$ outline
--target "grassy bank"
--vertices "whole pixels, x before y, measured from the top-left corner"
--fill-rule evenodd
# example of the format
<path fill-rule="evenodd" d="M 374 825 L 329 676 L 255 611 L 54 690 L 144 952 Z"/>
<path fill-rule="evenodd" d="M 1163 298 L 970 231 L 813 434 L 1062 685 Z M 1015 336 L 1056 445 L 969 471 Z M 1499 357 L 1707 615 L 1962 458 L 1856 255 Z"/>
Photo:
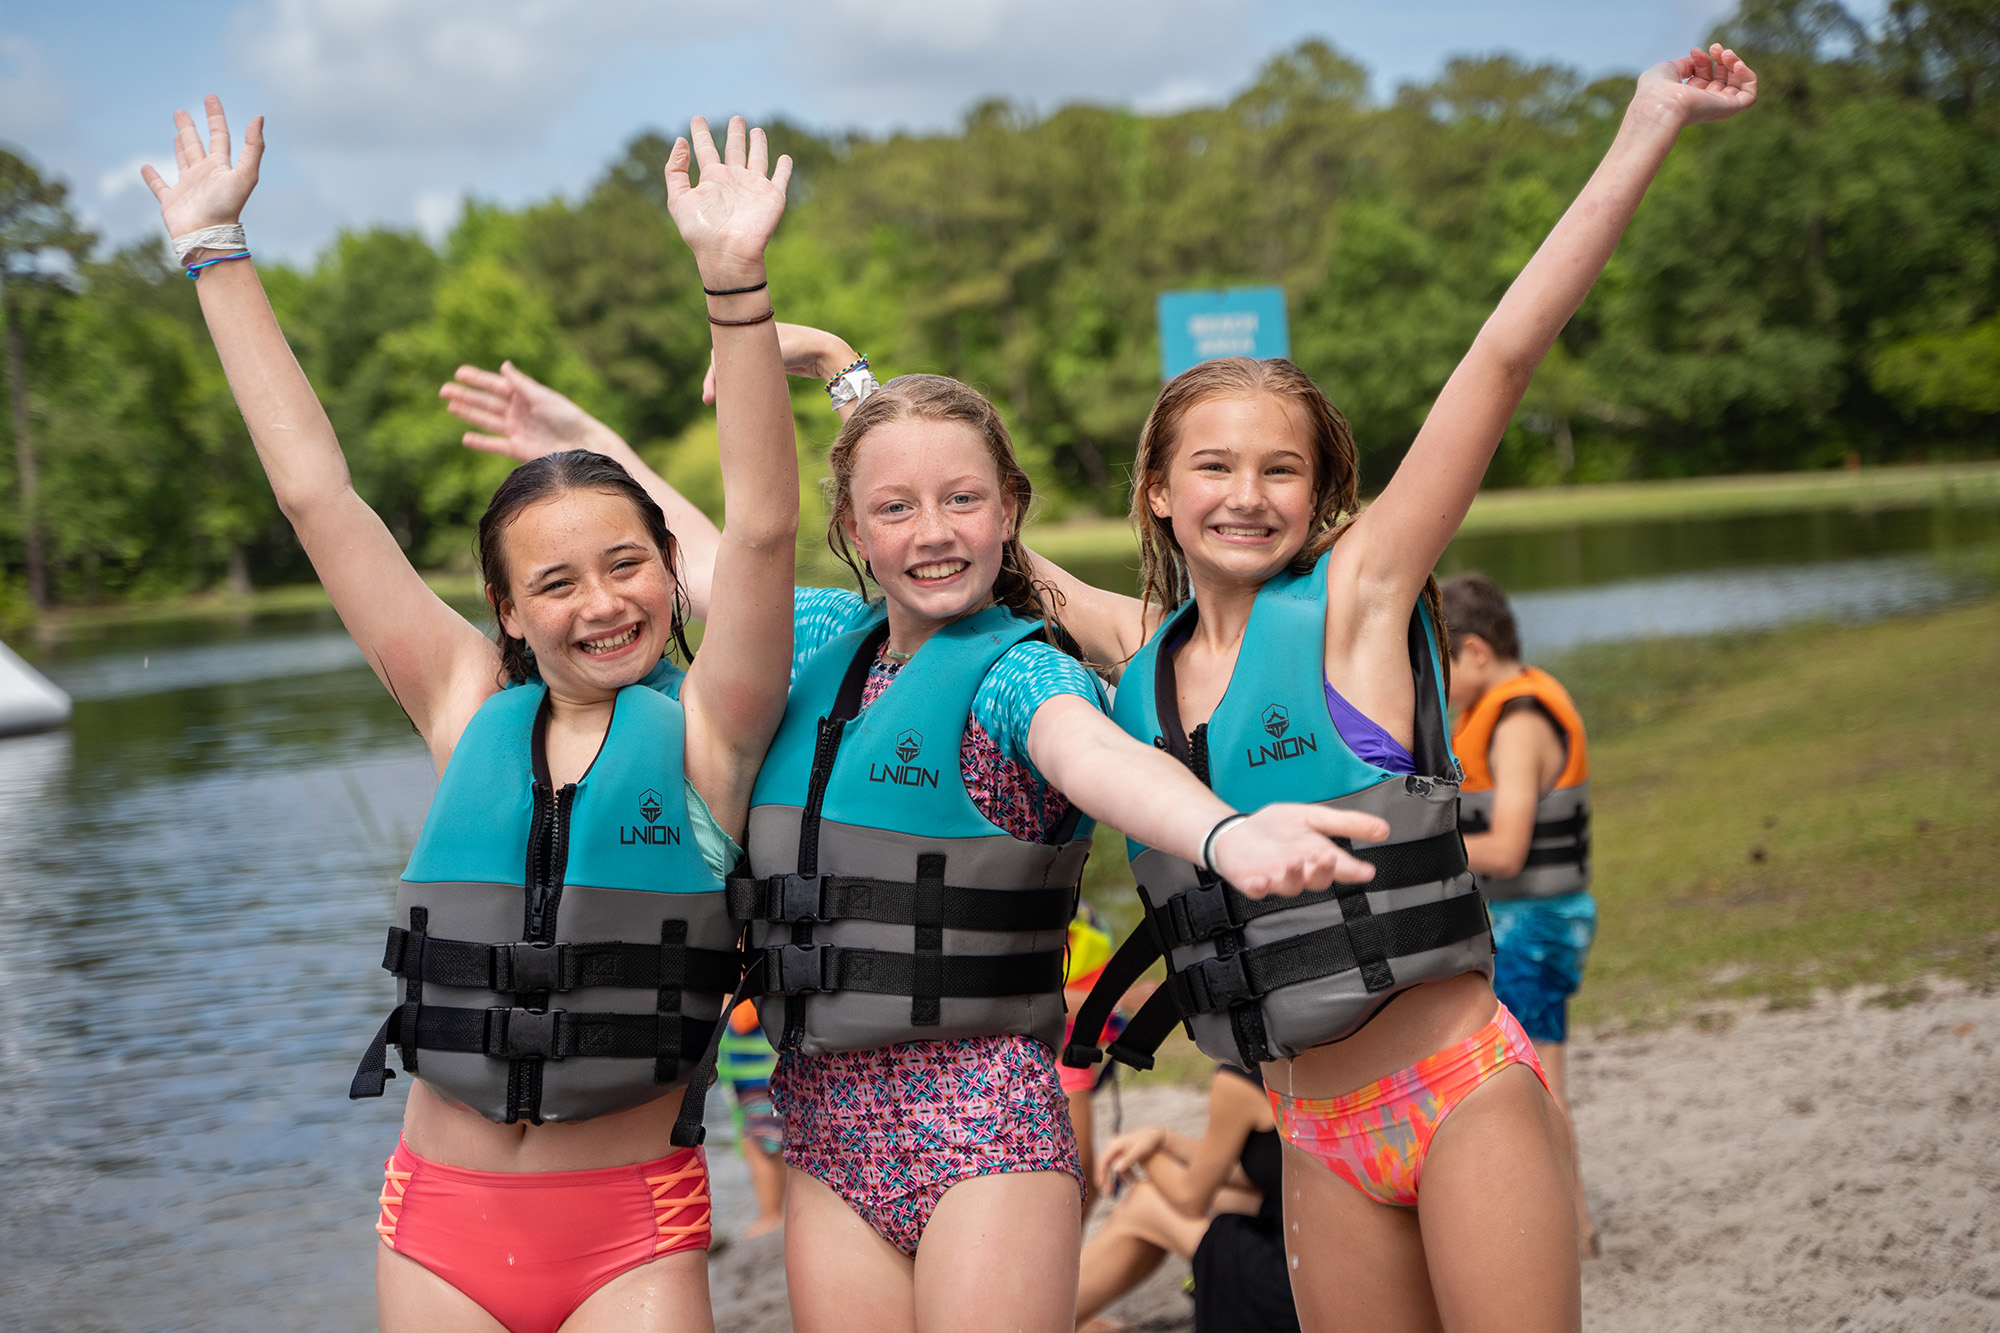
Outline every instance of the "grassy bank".
<path fill-rule="evenodd" d="M 1961 463 L 1822 472 L 1616 483 L 1482 492 L 1460 531 L 1472 535 L 1556 528 L 1585 524 L 1700 518 L 1838 508 L 1881 509 L 1941 503 L 1989 503 L 2000 499 L 2000 463 Z M 1060 563 L 1121 559 L 1136 561 L 1136 543 L 1124 519 L 1091 519 L 1036 526 L 1028 541 L 1042 554 Z"/>
<path fill-rule="evenodd" d="M 1956 609 L 1859 627 L 1811 626 L 1770 633 L 1594 647 L 1549 664 L 1572 690 L 1591 729 L 1599 938 L 1573 1011 L 1577 1022 L 1630 1028 L 1690 1017 L 1702 1022 L 1725 1001 L 1754 999 L 1779 1007 L 1806 1003 L 1817 987 L 1870 986 L 1891 1004 L 1940 973 L 1986 986 L 2000 984 L 2000 756 L 1989 735 L 2000 716 L 2000 596 Z M 1178 1034 L 1164 1051 L 1158 1077 L 1204 1079 L 1208 1064 Z M 1092 870 L 1105 881 L 1094 897 L 1116 903 L 1112 848 L 1101 842 Z"/>
<path fill-rule="evenodd" d="M 1965 608 L 1856 628 L 1814 627 L 1764 636 L 1592 650 L 1559 664 L 1599 733 L 1592 757 L 1601 935 L 1577 1012 L 1581 1022 L 1645 1022 L 1698 1010 L 1704 1001 L 1761 996 L 1778 1005 L 1801 1002 L 1817 987 L 1862 984 L 1898 987 L 1939 972 L 1990 986 L 2000 977 L 2000 759 L 1987 734 L 2000 714 L 2000 597 Z"/>

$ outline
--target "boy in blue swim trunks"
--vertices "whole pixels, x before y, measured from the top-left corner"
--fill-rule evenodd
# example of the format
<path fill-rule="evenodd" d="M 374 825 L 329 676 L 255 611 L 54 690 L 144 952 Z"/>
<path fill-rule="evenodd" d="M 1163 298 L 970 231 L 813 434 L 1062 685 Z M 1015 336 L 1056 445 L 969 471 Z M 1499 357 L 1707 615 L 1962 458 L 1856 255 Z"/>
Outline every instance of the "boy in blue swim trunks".
<path fill-rule="evenodd" d="M 1522 663 L 1516 621 L 1501 589 L 1484 574 L 1467 573 L 1442 583 L 1443 607 L 1451 639 L 1450 704 L 1455 716 L 1453 748 L 1465 772 L 1459 817 L 1470 866 L 1489 905 L 1495 948 L 1494 989 L 1531 1039 L 1554 1094 L 1567 1113 L 1565 1058 L 1568 997 L 1578 989 L 1596 927 L 1597 905 L 1591 893 L 1589 770 L 1584 725 L 1569 695 L 1549 673 Z M 1586 1258 L 1598 1252 L 1598 1240 L 1578 1180 L 1576 1200 L 1579 1234 Z"/>

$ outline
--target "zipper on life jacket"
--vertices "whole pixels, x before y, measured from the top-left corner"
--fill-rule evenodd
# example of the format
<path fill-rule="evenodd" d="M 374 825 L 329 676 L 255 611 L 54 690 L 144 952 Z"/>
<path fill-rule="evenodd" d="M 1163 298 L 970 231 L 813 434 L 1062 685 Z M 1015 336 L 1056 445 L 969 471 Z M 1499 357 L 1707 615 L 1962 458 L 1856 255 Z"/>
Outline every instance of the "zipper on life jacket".
<path fill-rule="evenodd" d="M 816 875 L 821 812 L 847 718 L 836 716 L 820 718 L 806 801 L 802 816 L 797 873 L 803 876 Z"/>
<path fill-rule="evenodd" d="M 574 782 L 553 790 L 550 784 L 538 780 L 534 784 L 534 816 L 528 860 L 528 892 L 524 938 L 529 941 L 552 941 L 566 872 L 569 816 L 578 787 Z"/>
<path fill-rule="evenodd" d="M 1204 786 L 1212 788 L 1208 740 L 1209 723 L 1204 723 L 1197 726 L 1189 736 L 1190 758 L 1190 766 L 1195 775 Z"/>

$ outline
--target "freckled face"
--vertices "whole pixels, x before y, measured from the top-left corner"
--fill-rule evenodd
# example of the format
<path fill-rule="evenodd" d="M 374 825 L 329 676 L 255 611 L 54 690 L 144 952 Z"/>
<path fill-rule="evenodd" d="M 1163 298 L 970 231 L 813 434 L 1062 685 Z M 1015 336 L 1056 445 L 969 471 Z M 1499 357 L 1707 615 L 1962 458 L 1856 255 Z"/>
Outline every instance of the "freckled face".
<path fill-rule="evenodd" d="M 525 508 L 508 523 L 504 538 L 511 590 L 497 608 L 503 628 L 533 649 L 539 670 L 551 688 L 571 697 L 597 698 L 644 679 L 663 656 L 671 633 L 674 583 L 658 547 L 629 500 L 616 494 L 580 489 Z"/>
<path fill-rule="evenodd" d="M 858 447 L 850 482 L 852 510 L 846 526 L 849 540 L 868 562 L 884 594 L 924 620 L 943 622 L 978 608 L 989 599 L 1000 571 L 1005 540 L 1013 529 L 1017 507 L 1013 496 L 1003 490 L 996 466 L 980 434 L 965 423 L 906 420 L 874 428 Z"/>
<path fill-rule="evenodd" d="M 1263 582 L 1278 573 L 1307 543 L 1316 498 L 1310 430 L 1299 411 L 1280 397 L 1261 395 L 1206 400 L 1187 412 L 1174 453 L 1160 478 L 1148 488 L 1147 501 L 1154 515 L 1168 520 L 1197 581 Z"/>

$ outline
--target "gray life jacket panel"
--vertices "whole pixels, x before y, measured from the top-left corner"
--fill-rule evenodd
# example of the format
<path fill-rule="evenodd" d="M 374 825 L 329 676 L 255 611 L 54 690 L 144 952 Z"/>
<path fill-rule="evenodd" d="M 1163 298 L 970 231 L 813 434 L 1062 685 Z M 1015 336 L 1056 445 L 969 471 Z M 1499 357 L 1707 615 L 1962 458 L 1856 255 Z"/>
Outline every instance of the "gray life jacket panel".
<path fill-rule="evenodd" d="M 1403 989 L 1469 972 L 1492 973 L 1492 934 L 1457 832 L 1458 769 L 1449 747 L 1435 630 L 1420 605 L 1409 623 L 1409 652 L 1416 697 L 1414 776 L 1389 772 L 1354 755 L 1333 724 L 1324 693 L 1325 558 L 1308 574 L 1281 573 L 1259 590 L 1230 683 L 1208 723 L 1183 732 L 1171 648 L 1192 632 L 1198 607 L 1192 602 L 1167 619 L 1125 670 L 1112 715 L 1130 733 L 1176 755 L 1235 809 L 1250 811 L 1279 800 L 1309 802 L 1379 815 L 1392 826 L 1388 841 L 1349 849 L 1378 868 L 1375 880 L 1289 897 L 1250 898 L 1191 862 L 1132 841 L 1127 843 L 1147 920 L 1114 957 L 1076 1018 L 1075 1034 L 1097 1033 L 1120 996 L 1164 951 L 1169 978 L 1109 1049 L 1114 1057 L 1143 1069 L 1177 1020 L 1208 1057 L 1247 1068 L 1350 1036 Z M 1102 1052 L 1074 1038 L 1064 1062 L 1082 1068 Z"/>
<path fill-rule="evenodd" d="M 539 682 L 504 690 L 482 703 L 454 750 L 397 893 L 397 925 L 389 930 L 383 966 L 399 979 L 401 1002 L 379 1029 L 353 1080 L 350 1097 L 382 1095 L 388 1044 L 398 1046 L 404 1068 L 440 1094 L 500 1123 L 579 1121 L 644 1105 L 686 1084 L 698 1066 L 741 970 L 740 931 L 728 916 L 722 880 L 705 863 L 690 825 L 683 766 L 684 714 L 675 692 L 683 673 L 665 661 L 645 682 L 620 690 L 601 749 L 583 779 L 557 788 L 546 761 L 547 689 Z"/>
<path fill-rule="evenodd" d="M 1491 901 L 1555 897 L 1583 891 L 1591 886 L 1589 785 L 1587 780 L 1575 786 L 1552 790 L 1538 800 L 1531 845 L 1521 873 L 1513 877 L 1475 876 L 1482 894 Z M 1460 830 L 1468 836 L 1489 832 L 1493 793 L 1489 790 L 1460 795 Z"/>
<path fill-rule="evenodd" d="M 813 1055 L 909 1042 L 1022 1033 L 1055 1048 L 1064 1029 L 1063 954 L 1092 828 L 1074 807 L 1049 844 L 1016 839 L 981 813 L 963 783 L 959 754 L 975 693 L 999 657 L 1043 627 L 998 606 L 937 630 L 865 710 L 859 706 L 868 675 L 888 632 L 885 609 L 878 605 L 863 624 L 823 646 L 802 668 L 753 793 L 747 843 L 752 876 L 729 881 L 730 911 L 749 925 L 751 984 L 761 981 L 760 1018 L 774 1047 Z"/>

